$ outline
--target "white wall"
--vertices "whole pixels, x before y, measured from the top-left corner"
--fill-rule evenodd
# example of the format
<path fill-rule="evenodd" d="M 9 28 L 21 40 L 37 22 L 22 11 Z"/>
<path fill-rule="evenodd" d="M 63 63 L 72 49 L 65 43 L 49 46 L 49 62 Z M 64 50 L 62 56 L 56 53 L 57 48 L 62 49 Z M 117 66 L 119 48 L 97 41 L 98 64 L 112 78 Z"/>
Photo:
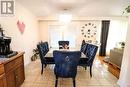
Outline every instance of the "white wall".
<path fill-rule="evenodd" d="M 49 26 L 53 26 L 60 25 L 66 26 L 67 29 L 68 27 L 70 31 L 71 27 L 72 29 L 75 28 L 76 34 L 76 48 L 79 49 L 81 45 L 82 40 L 84 39 L 81 33 L 83 32 L 81 32 L 82 26 L 83 26 L 87 23 L 90 23 L 88 22 L 93 23 L 96 25 L 97 25 L 97 31 L 101 31 L 98 29 L 102 29 L 100 28 L 101 26 L 100 27 L 101 21 L 99 20 L 100 21 L 95 20 L 91 20 L 79 21 L 81 20 L 77 21 L 73 21 L 68 24 L 65 24 L 57 21 L 49 20 L 45 20 L 43 21 L 39 21 L 40 36 L 40 40 L 45 41 L 51 42 L 49 40 Z M 97 39 L 99 42 L 99 39 L 100 35 L 99 37 L 100 33 L 99 35 L 100 32 L 97 32 Z M 86 31 L 85 33 L 87 33 Z"/>
<path fill-rule="evenodd" d="M 81 31 L 81 26 L 88 22 L 98 22 L 96 23 L 98 26 L 97 32 L 98 32 L 96 36 L 98 37 L 96 37 L 99 43 L 100 41 L 101 25 L 101 20 L 110 20 L 110 27 L 108 36 L 107 47 L 107 53 L 109 54 L 110 49 L 114 48 L 117 42 L 121 41 L 125 41 L 127 28 L 127 18 L 125 17 L 100 17 L 94 18 L 96 17 L 92 18 L 88 17 L 81 18 L 83 17 L 75 17 L 74 19 L 73 17 L 71 24 L 69 25 L 73 25 L 77 27 L 77 29 L 78 35 L 77 33 L 78 38 L 77 36 L 76 46 L 79 46 L 77 47 L 78 49 L 80 45 L 83 37 L 82 37 L 81 33 L 80 29 Z M 44 41 L 45 39 L 45 41 L 49 41 L 49 33 L 48 29 L 50 25 L 58 25 L 62 24 L 61 25 L 63 24 L 61 23 L 58 22 L 56 17 L 47 17 L 45 18 L 39 18 L 40 22 L 39 20 L 39 25 L 41 26 L 39 26 L 41 38 L 40 39 Z"/>
<path fill-rule="evenodd" d="M 124 53 L 122 63 L 120 75 L 118 82 L 119 86 L 122 87 L 130 87 L 130 51 L 129 53 L 130 47 L 130 38 L 129 40 L 130 34 L 130 13 L 129 15 L 129 21 L 127 33 L 126 40 L 126 45 L 124 49 Z"/>
<path fill-rule="evenodd" d="M 30 58 L 32 55 L 32 49 L 35 48 L 37 43 L 39 39 L 38 25 L 38 21 L 37 21 L 35 16 L 25 8 L 22 6 L 17 2 L 15 4 L 15 16 L 11 17 L 0 17 L 0 23 L 5 31 L 6 32 L 4 32 L 6 36 L 8 36 L 12 37 L 11 48 L 12 50 L 19 51 L 23 51 L 25 52 L 25 56 L 24 61 L 25 61 L 25 65 L 29 63 L 30 62 Z M 17 26 L 17 21 L 19 20 L 20 22 L 24 22 L 26 27 L 25 26 L 25 30 L 23 34 L 20 33 Z"/>

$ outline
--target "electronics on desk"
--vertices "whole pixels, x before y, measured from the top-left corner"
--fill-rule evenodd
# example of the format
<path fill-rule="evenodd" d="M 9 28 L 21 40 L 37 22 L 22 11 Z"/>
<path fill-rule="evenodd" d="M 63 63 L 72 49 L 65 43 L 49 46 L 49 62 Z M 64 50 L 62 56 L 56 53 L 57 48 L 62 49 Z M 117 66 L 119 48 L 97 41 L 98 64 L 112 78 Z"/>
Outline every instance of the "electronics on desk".
<path fill-rule="evenodd" d="M 16 50 L 15 52 L 11 50 L 10 49 L 11 37 L 8 37 L 4 35 L 3 31 L 5 31 L 1 28 L 1 24 L 0 27 L 0 58 L 4 58 L 8 57 L 6 58 L 13 56 L 17 54 Z"/>

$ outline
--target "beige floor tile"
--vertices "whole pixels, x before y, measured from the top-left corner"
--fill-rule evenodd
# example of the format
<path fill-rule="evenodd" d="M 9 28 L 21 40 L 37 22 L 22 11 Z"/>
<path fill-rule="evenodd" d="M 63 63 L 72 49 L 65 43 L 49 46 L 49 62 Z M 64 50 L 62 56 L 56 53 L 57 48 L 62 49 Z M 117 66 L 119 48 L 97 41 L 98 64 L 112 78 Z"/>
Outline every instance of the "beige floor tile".
<path fill-rule="evenodd" d="M 111 85 L 111 83 L 105 79 L 98 79 L 99 83 L 102 85 Z"/>
<path fill-rule="evenodd" d="M 23 87 L 32 87 L 33 83 L 25 82 L 20 86 Z"/>
<path fill-rule="evenodd" d="M 101 87 L 115 87 L 112 85 L 101 85 Z"/>
<path fill-rule="evenodd" d="M 92 85 L 90 86 L 83 86 L 86 87 L 103 87 L 99 85 Z"/>
<path fill-rule="evenodd" d="M 78 67 L 77 71 L 76 84 L 77 87 L 120 87 L 116 84 L 118 79 L 112 75 L 112 74 L 107 71 L 107 67 L 103 65 L 101 65 L 99 61 L 98 61 L 94 62 L 94 64 L 92 70 L 92 75 L 94 76 L 90 77 L 90 74 L 89 69 L 88 67 L 86 71 L 83 67 L 79 66 Z M 54 87 L 55 85 L 55 77 L 53 69 L 54 69 L 54 65 L 48 65 L 45 69 L 44 67 L 43 75 L 41 75 L 41 64 L 39 59 L 35 60 L 37 61 L 32 62 L 26 66 L 25 71 L 25 78 L 26 78 L 24 82 L 21 86 L 22 87 Z M 66 78 L 62 79 L 64 78 L 59 78 L 58 83 L 58 87 L 73 87 L 73 82 L 71 78 L 70 79 Z M 97 62 L 99 63 L 97 64 L 96 62 Z"/>

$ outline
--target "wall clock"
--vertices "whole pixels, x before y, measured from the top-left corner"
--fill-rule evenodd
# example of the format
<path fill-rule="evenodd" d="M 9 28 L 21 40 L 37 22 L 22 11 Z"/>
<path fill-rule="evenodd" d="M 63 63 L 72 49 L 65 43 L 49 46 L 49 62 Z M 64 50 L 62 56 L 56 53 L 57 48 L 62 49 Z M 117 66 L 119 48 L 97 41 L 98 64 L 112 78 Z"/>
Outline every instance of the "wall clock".
<path fill-rule="evenodd" d="M 84 40 L 85 38 L 85 41 L 91 42 L 96 41 L 97 28 L 96 24 L 91 22 L 86 22 L 88 23 L 83 24 L 81 28 L 81 33 L 83 37 Z"/>

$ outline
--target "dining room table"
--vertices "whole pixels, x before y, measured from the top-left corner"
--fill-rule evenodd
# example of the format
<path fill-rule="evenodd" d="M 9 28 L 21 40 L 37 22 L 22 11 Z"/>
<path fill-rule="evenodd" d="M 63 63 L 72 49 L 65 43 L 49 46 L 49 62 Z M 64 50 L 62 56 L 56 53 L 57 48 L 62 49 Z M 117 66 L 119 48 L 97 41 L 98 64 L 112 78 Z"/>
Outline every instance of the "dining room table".
<path fill-rule="evenodd" d="M 75 49 L 50 49 L 45 56 L 44 56 L 47 62 L 51 62 L 51 64 L 55 64 L 53 57 L 53 52 L 54 50 L 63 51 L 79 51 L 81 50 Z M 86 55 L 82 52 L 81 52 L 81 56 L 79 61 L 79 65 L 85 64 L 85 63 L 87 59 Z"/>

